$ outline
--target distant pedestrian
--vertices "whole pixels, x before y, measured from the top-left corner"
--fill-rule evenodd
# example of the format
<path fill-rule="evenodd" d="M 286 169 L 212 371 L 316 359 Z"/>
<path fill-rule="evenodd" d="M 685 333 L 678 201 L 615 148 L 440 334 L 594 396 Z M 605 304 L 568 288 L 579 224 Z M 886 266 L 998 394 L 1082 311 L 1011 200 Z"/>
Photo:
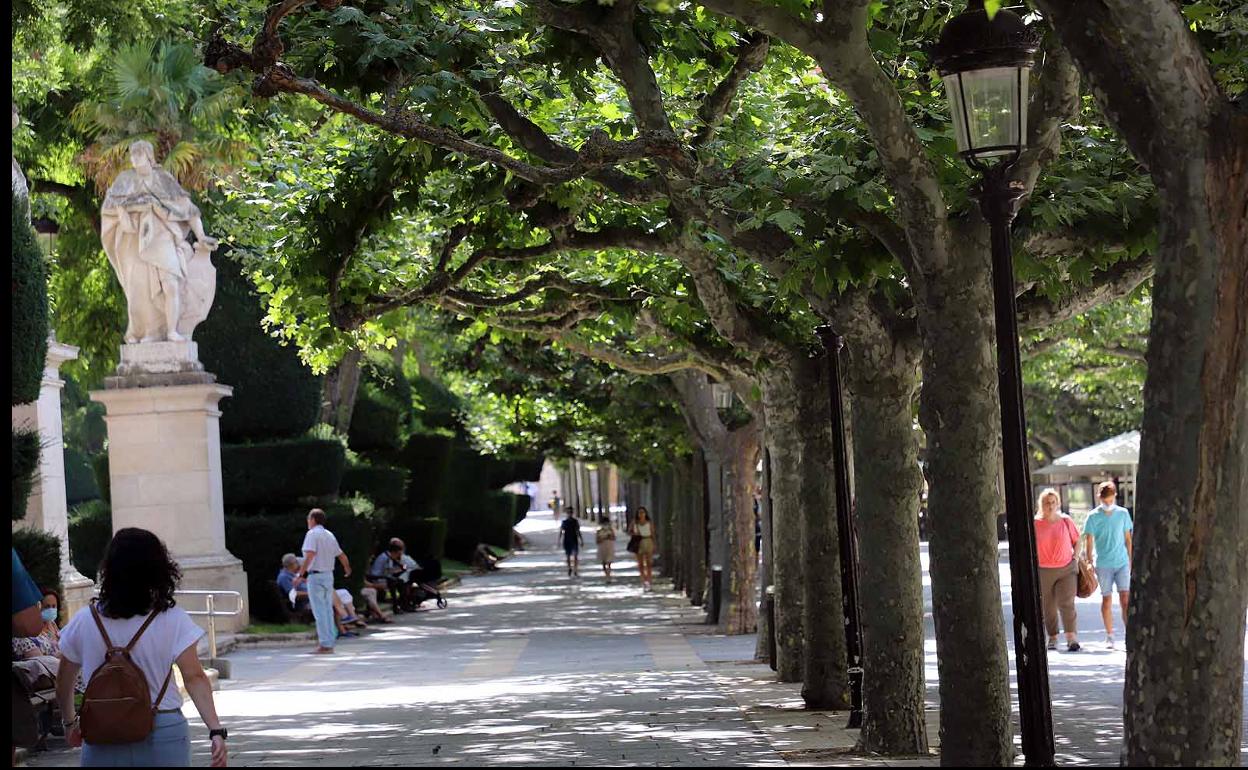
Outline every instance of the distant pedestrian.
<path fill-rule="evenodd" d="M 341 549 L 335 536 L 325 528 L 326 515 L 323 510 L 316 508 L 310 511 L 307 518 L 308 531 L 301 549 L 305 556 L 299 580 L 306 580 L 310 605 L 315 619 L 318 639 L 318 646 L 314 652 L 318 654 L 333 654 L 337 633 L 334 606 L 333 572 L 335 558 L 342 563 L 345 578 L 351 575 L 351 567 L 348 559 Z"/>
<path fill-rule="evenodd" d="M 1106 644 L 1111 649 L 1115 647 L 1114 629 L 1112 612 L 1113 590 L 1117 587 L 1124 625 L 1126 623 L 1130 588 L 1133 523 L 1130 514 L 1126 509 L 1115 504 L 1116 488 L 1112 482 L 1106 482 L 1099 485 L 1097 494 L 1100 505 L 1092 511 L 1084 525 L 1085 547 L 1089 559 L 1095 559 L 1097 577 L 1102 594 L 1101 612 L 1106 632 Z"/>
<path fill-rule="evenodd" d="M 630 534 L 637 539 L 636 544 L 637 548 L 636 553 L 643 590 L 649 590 L 652 586 L 652 569 L 653 555 L 656 549 L 655 528 L 651 520 L 647 509 L 643 506 L 638 508 L 637 513 L 631 528 Z"/>
<path fill-rule="evenodd" d="M 1078 571 L 1075 557 L 1079 542 L 1078 530 L 1072 518 L 1060 510 L 1060 497 L 1056 490 L 1050 488 L 1041 492 L 1034 524 L 1039 571 L 1040 595 L 1048 638 L 1048 650 L 1057 650 L 1059 612 L 1065 633 L 1068 652 L 1076 652 L 1081 648 L 1077 640 L 1077 615 L 1075 604 Z"/>
<path fill-rule="evenodd" d="M 566 518 L 561 522 L 560 531 L 562 543 L 565 553 L 569 577 L 579 575 L 579 549 L 583 542 L 583 536 L 581 532 L 579 521 L 575 518 L 572 507 L 566 507 Z"/>
<path fill-rule="evenodd" d="M 212 767 L 224 767 L 227 763 L 226 738 L 215 709 L 212 686 L 199 661 L 196 647 L 203 632 L 184 610 L 175 606 L 174 593 L 181 575 L 163 543 L 151 532 L 135 528 L 123 528 L 114 535 L 101 566 L 100 598 L 86 611 L 77 613 L 62 631 L 56 692 L 69 746 L 82 746 L 81 766 L 188 767 L 191 760 L 190 728 L 181 710 L 182 700 L 178 686 L 171 686 L 172 665 L 178 665 L 184 686 L 209 732 Z M 118 732 L 142 733 L 134 718 L 134 707 L 155 709 L 151 730 L 145 737 L 126 743 L 114 742 Z M 80 670 L 89 680 L 80 715 L 75 704 L 74 684 Z M 119 695 L 130 692 L 118 686 L 137 682 L 147 701 L 142 705 Z M 129 656 L 106 655 L 110 648 L 128 645 Z"/>
<path fill-rule="evenodd" d="M 602 515 L 600 519 L 600 524 L 595 534 L 598 559 L 602 567 L 607 583 L 611 583 L 612 575 L 612 566 L 615 556 L 616 533 L 608 515 Z"/>

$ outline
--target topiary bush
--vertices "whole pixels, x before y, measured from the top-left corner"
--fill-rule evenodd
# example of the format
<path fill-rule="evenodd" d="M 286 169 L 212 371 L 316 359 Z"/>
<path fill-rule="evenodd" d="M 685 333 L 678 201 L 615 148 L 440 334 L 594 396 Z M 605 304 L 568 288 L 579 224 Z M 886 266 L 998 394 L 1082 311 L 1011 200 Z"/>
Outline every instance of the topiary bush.
<path fill-rule="evenodd" d="M 34 231 L 28 220 L 26 198 L 11 191 L 12 212 L 11 253 L 11 381 L 13 406 L 36 401 L 39 396 L 46 359 L 49 333 L 47 283 L 47 268 Z"/>
<path fill-rule="evenodd" d="M 419 415 L 420 422 L 427 427 L 454 430 L 460 426 L 458 400 L 442 383 L 423 377 L 419 377 L 409 382 L 416 401 L 420 406 Z"/>
<path fill-rule="evenodd" d="M 92 470 L 94 474 L 96 484 L 100 494 L 100 498 L 106 501 L 111 501 L 111 482 L 109 464 L 109 458 L 107 452 L 102 453 L 92 456 L 91 461 Z"/>
<path fill-rule="evenodd" d="M 382 535 L 381 540 L 387 540 L 391 537 L 398 537 L 404 541 L 408 554 L 417 559 L 431 558 L 442 559 L 446 554 L 447 521 L 437 518 L 396 518 L 389 523 Z"/>
<path fill-rule="evenodd" d="M 348 443 L 353 450 L 361 452 L 385 452 L 400 449 L 405 441 L 404 429 L 410 418 L 410 407 L 406 408 L 390 395 L 383 392 L 372 382 L 361 383 L 353 409 L 351 422 L 348 433 Z"/>
<path fill-rule="evenodd" d="M 405 507 L 409 512 L 431 517 L 439 515 L 451 478 L 451 465 L 454 437 L 442 435 L 415 434 L 410 436 L 396 460 L 409 474 Z"/>
<path fill-rule="evenodd" d="M 42 588 L 50 587 L 60 591 L 61 561 L 61 545 L 59 539 L 54 535 L 38 530 L 22 528 L 12 531 L 12 544 L 26 569 L 36 584 Z"/>
<path fill-rule="evenodd" d="M 227 507 L 258 505 L 279 506 L 330 498 L 338 493 L 346 463 L 346 451 L 339 440 L 304 437 L 296 439 L 221 446 L 221 455 L 224 502 Z"/>
<path fill-rule="evenodd" d="M 70 510 L 68 518 L 68 529 L 71 548 L 71 561 L 78 572 L 93 579 L 97 576 L 99 566 L 113 535 L 110 504 L 105 500 L 95 500 L 79 504 Z"/>
<path fill-rule="evenodd" d="M 447 517 L 448 529 L 446 541 L 446 553 L 453 558 L 464 561 L 469 559 L 477 544 L 482 542 L 510 550 L 512 543 L 512 533 L 516 520 L 516 495 L 495 491 L 481 491 L 471 498 L 450 506 Z"/>
<path fill-rule="evenodd" d="M 347 495 L 359 494 L 369 499 L 379 506 L 391 507 L 403 505 L 406 501 L 408 484 L 408 473 L 405 469 L 376 465 L 358 465 L 346 468 L 343 474 L 339 490 L 340 494 Z"/>
<path fill-rule="evenodd" d="M 66 485 L 66 498 L 68 506 L 73 506 L 79 503 L 100 498 L 100 492 L 90 458 L 83 452 L 75 448 L 67 446 L 63 451 Z"/>
<path fill-rule="evenodd" d="M 233 395 L 221 410 L 220 429 L 223 442 L 235 442 L 301 436 L 317 423 L 321 404 L 321 380 L 302 361 L 294 345 L 283 345 L 263 328 L 264 308 L 237 264 L 227 258 L 218 261 L 218 281 L 213 306 L 207 318 L 196 330 L 195 337 L 205 369 L 215 374 L 220 382 L 234 387 Z"/>
<path fill-rule="evenodd" d="M 22 519 L 26 516 L 28 498 L 32 492 L 37 478 L 41 447 L 41 439 L 37 431 L 29 430 L 14 430 L 12 434 L 12 487 L 13 499 L 11 512 L 13 521 Z"/>

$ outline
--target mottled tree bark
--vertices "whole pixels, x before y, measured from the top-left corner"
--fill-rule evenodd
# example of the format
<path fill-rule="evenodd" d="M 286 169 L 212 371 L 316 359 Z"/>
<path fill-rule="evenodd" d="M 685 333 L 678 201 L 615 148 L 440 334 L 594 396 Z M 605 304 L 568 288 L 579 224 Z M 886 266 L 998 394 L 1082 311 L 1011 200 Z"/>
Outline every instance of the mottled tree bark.
<path fill-rule="evenodd" d="M 757 608 L 755 591 L 757 567 L 753 544 L 754 540 L 752 493 L 760 443 L 758 432 L 749 426 L 730 432 L 724 443 L 724 528 L 726 552 L 722 606 L 720 611 L 719 626 L 723 633 L 736 635 L 751 633 L 757 630 Z"/>
<path fill-rule="evenodd" d="M 848 344 L 848 387 L 854 431 L 855 509 L 860 557 L 859 578 L 863 641 L 864 701 L 863 748 L 869 752 L 890 755 L 927 754 L 928 748 L 925 721 L 924 614 L 918 516 L 923 479 L 918 463 L 916 433 L 913 427 L 913 404 L 918 385 L 918 340 L 909 329 L 893 330 L 863 302 L 857 302 L 852 315 L 854 333 Z"/>
<path fill-rule="evenodd" d="M 953 240 L 956 246 L 945 272 L 927 277 L 917 305 L 923 344 L 920 419 L 926 434 L 929 462 L 930 567 L 941 696 L 941 761 L 944 766 L 1011 764 L 1013 757 L 1008 661 L 998 575 L 997 516 L 1003 504 L 996 490 L 1002 474 L 999 459 L 999 404 L 993 347 L 992 298 L 986 226 L 980 220 L 959 228 Z"/>
<path fill-rule="evenodd" d="M 696 449 L 691 466 L 691 482 L 689 486 L 689 497 L 685 524 L 686 528 L 688 548 L 687 559 L 689 578 L 685 592 L 694 606 L 702 606 L 706 583 L 706 532 L 703 515 L 705 492 L 704 483 L 705 465 L 704 454 L 701 449 Z"/>
<path fill-rule="evenodd" d="M 800 467 L 796 444 L 798 412 L 795 396 L 784 372 L 772 369 L 760 376 L 767 418 L 772 494 L 772 563 L 775 609 L 775 633 L 777 641 L 776 666 L 780 682 L 803 682 L 804 664 L 803 607 L 803 582 L 804 564 L 802 553 L 800 490 Z"/>
<path fill-rule="evenodd" d="M 771 658 L 770 644 L 773 631 L 766 610 L 767 588 L 773 584 L 772 533 L 772 506 L 770 494 L 770 460 L 764 449 L 763 458 L 763 481 L 760 505 L 761 540 L 761 569 L 758 631 L 755 655 L 756 660 L 766 662 L 774 667 L 775 663 Z"/>
<path fill-rule="evenodd" d="M 843 613 L 842 570 L 837 520 L 829 392 L 826 358 L 804 355 L 795 355 L 787 362 L 797 406 L 796 432 L 792 437 L 797 445 L 803 574 L 802 588 L 803 594 L 804 673 L 802 696 L 808 709 L 847 710 L 851 707 L 848 684 L 846 627 Z"/>
<path fill-rule="evenodd" d="M 353 348 L 347 352 L 339 362 L 325 377 L 322 386 L 322 406 L 319 422 L 333 426 L 336 432 L 346 434 L 349 430 L 360 381 L 360 365 L 363 353 Z"/>

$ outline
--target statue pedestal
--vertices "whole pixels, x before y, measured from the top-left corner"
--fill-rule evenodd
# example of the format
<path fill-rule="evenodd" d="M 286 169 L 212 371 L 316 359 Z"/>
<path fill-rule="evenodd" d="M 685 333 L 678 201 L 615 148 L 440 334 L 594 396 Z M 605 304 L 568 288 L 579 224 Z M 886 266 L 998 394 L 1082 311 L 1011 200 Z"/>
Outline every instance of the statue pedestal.
<path fill-rule="evenodd" d="M 225 549 L 218 402 L 232 393 L 232 388 L 214 382 L 214 376 L 201 370 L 154 372 L 150 369 L 107 379 L 105 390 L 91 392 L 92 400 L 105 404 L 109 443 L 109 461 L 113 530 L 136 526 L 153 532 L 163 540 L 182 570 L 181 590 L 229 590 L 241 592 L 245 611 L 234 618 L 217 618 L 217 632 L 237 631 L 247 624 L 247 585 L 242 563 Z M 163 377 L 179 378 L 197 375 L 202 381 L 192 384 L 150 385 Z M 188 610 L 204 609 L 202 597 L 187 597 L 179 603 Z M 193 343 L 150 343 L 131 347 L 193 346 Z M 232 601 L 222 599 L 216 603 L 224 610 L 233 606 Z M 196 616 L 196 621 L 206 627 L 206 617 Z"/>
<path fill-rule="evenodd" d="M 50 339 L 38 401 L 11 408 L 13 428 L 29 428 L 39 432 L 41 448 L 37 482 L 28 501 L 25 517 L 13 526 L 41 530 L 57 537 L 61 543 L 61 580 L 66 619 L 88 603 L 92 595 L 93 582 L 75 569 L 71 561 L 68 536 L 66 482 L 64 469 L 62 415 L 60 398 L 64 383 L 59 376 L 59 366 L 78 357 L 78 348 Z"/>

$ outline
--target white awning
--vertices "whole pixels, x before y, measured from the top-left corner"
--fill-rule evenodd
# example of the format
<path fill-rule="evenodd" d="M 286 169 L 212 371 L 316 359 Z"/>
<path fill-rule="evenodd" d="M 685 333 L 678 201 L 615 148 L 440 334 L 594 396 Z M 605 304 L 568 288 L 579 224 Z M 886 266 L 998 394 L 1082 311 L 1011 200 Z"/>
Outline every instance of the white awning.
<path fill-rule="evenodd" d="M 1140 435 L 1139 431 L 1130 431 L 1055 459 L 1051 464 L 1036 471 L 1034 475 L 1069 475 L 1074 476 L 1116 472 L 1132 473 L 1136 471 L 1139 461 Z"/>

